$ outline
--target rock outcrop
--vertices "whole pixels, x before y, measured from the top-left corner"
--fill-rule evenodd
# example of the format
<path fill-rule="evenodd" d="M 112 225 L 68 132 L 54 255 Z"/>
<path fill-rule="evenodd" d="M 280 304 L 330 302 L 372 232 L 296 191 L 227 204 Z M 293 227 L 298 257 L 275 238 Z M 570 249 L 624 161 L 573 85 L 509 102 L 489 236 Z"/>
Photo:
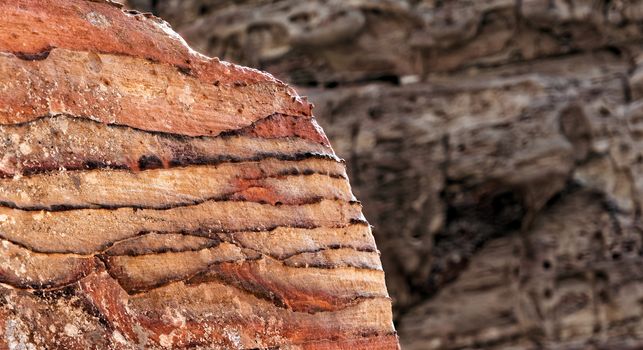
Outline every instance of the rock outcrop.
<path fill-rule="evenodd" d="M 7 349 L 395 349 L 399 348 L 378 251 L 360 205 L 352 194 L 343 161 L 338 158 L 312 115 L 311 105 L 291 88 L 267 74 L 200 55 L 190 49 L 166 22 L 153 16 L 127 11 L 108 1 L 52 1 L 21 0 L 0 2 L 0 239 L 0 348 Z"/>
<path fill-rule="evenodd" d="M 394 306 L 401 341 L 404 349 L 508 348 L 533 349 L 637 348 L 643 345 L 641 194 L 643 190 L 642 100 L 643 94 L 643 1 L 528 0 L 469 1 L 465 0 L 246 1 L 173 0 L 159 1 L 131 0 L 132 5 L 164 15 L 191 44 L 218 57 L 264 69 L 305 89 L 339 156 L 346 158 L 354 188 L 374 226 Z"/>

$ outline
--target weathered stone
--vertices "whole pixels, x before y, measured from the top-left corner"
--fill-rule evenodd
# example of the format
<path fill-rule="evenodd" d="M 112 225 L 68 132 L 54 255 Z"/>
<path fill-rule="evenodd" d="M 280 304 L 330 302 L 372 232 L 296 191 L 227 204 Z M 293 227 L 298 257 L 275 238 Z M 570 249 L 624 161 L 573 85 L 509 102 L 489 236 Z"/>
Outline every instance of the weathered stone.
<path fill-rule="evenodd" d="M 23 0 L 0 3 L 0 248 L 0 349 L 399 349 L 383 270 L 371 231 L 350 188 L 344 162 L 337 157 L 311 112 L 313 106 L 291 88 L 267 74 L 194 53 L 161 19 L 120 9 L 114 2 L 80 0 L 56 1 Z"/>

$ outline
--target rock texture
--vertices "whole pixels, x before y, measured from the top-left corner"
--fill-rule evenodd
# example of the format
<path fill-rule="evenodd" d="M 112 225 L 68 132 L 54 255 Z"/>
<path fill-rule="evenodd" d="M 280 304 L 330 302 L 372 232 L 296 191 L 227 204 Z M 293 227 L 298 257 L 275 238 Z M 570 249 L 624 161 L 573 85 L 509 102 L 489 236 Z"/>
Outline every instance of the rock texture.
<path fill-rule="evenodd" d="M 398 349 L 398 345 L 378 251 L 360 205 L 351 192 L 343 161 L 337 157 L 311 113 L 312 106 L 285 84 L 264 73 L 206 57 L 191 50 L 167 23 L 153 16 L 123 10 L 114 2 L 81 0 L 53 1 L 20 0 L 0 2 L 0 243 L 0 349 Z"/>
<path fill-rule="evenodd" d="M 461 0 L 247 1 L 173 0 L 159 1 L 131 0 L 131 5 L 164 15 L 195 47 L 226 59 L 265 69 L 305 89 L 338 154 L 346 159 L 357 195 L 365 202 L 365 214 L 372 219 L 396 313 L 395 317 L 404 349 L 506 348 L 523 349 L 633 349 L 643 346 L 643 291 L 641 201 L 643 186 L 643 101 L 643 2 L 634 0 L 514 0 L 476 1 Z"/>

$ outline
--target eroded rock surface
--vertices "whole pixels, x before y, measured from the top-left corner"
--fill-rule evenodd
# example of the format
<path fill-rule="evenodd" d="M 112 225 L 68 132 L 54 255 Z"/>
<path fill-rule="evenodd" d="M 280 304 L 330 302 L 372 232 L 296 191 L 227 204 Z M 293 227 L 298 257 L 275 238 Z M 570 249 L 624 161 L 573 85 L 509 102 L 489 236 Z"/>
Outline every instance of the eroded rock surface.
<path fill-rule="evenodd" d="M 288 86 L 267 74 L 196 54 L 161 19 L 124 10 L 110 1 L 0 1 L 0 247 L 0 349 L 398 349 L 381 261 L 370 228 L 349 185 L 344 162 L 338 158 L 311 113 L 312 106 Z"/>

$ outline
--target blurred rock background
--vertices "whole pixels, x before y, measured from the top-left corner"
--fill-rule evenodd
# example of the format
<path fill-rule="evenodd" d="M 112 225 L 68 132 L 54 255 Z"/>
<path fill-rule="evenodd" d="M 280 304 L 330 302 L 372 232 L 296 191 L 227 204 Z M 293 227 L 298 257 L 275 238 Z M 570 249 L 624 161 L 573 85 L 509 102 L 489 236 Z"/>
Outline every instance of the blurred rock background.
<path fill-rule="evenodd" d="M 631 349 L 643 347 L 643 260 L 641 212 L 643 176 L 643 1 L 610 0 L 129 0 L 129 7 L 155 13 L 168 21 L 196 50 L 233 62 L 265 70 L 290 83 L 316 103 L 315 113 L 339 155 L 347 160 L 354 190 L 374 228 L 395 307 L 397 329 L 404 349 Z"/>

